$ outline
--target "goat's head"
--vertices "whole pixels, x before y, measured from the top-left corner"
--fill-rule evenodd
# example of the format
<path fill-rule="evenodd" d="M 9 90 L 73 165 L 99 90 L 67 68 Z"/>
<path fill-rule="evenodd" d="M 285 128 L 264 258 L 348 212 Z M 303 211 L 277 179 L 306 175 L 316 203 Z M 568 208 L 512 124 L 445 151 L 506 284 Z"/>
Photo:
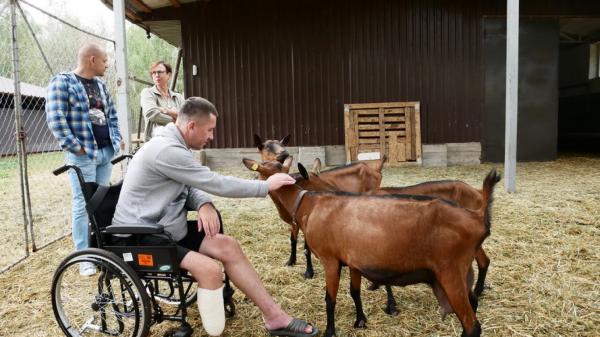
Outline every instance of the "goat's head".
<path fill-rule="evenodd" d="M 263 141 L 261 137 L 254 133 L 254 141 L 255 145 L 258 149 L 261 155 L 261 159 L 263 162 L 272 161 L 277 161 L 282 164 L 289 155 L 289 154 L 285 148 L 287 145 L 291 136 L 287 135 L 280 140 L 267 140 Z"/>
<path fill-rule="evenodd" d="M 275 160 L 269 161 L 265 161 L 261 163 L 251 159 L 244 158 L 243 161 L 244 165 L 250 170 L 253 171 L 258 172 L 260 180 L 265 180 L 272 175 L 276 173 L 289 173 L 290 168 L 294 157 L 288 155 L 285 160 L 281 163 Z"/>

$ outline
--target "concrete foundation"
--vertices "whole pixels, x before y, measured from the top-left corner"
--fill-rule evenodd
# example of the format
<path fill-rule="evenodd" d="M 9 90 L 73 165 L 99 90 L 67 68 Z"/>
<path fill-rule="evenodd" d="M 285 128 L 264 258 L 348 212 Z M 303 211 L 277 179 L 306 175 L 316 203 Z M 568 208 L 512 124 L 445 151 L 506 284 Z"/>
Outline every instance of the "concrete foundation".
<path fill-rule="evenodd" d="M 467 143 L 427 144 L 422 145 L 422 166 L 428 166 L 480 165 L 481 150 L 481 146 L 479 142 Z M 212 169 L 244 169 L 242 158 L 248 158 L 256 160 L 261 160 L 257 148 L 234 148 L 232 149 L 207 149 L 199 151 L 194 151 L 194 155 L 203 165 L 207 165 Z M 346 164 L 345 150 L 343 145 L 333 145 L 329 146 L 305 147 L 287 147 L 288 152 L 308 168 L 312 167 L 315 158 L 321 159 L 323 165 L 328 166 L 337 166 Z"/>

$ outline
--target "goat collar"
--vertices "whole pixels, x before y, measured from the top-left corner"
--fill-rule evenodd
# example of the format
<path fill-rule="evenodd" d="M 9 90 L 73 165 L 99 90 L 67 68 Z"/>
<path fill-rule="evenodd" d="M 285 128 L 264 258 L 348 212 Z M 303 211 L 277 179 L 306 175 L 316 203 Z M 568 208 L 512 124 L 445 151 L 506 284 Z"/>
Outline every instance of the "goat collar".
<path fill-rule="evenodd" d="M 296 216 L 297 211 L 304 196 L 307 191 L 308 190 L 301 190 L 297 196 L 293 206 L 291 216 L 293 225 L 297 225 Z"/>

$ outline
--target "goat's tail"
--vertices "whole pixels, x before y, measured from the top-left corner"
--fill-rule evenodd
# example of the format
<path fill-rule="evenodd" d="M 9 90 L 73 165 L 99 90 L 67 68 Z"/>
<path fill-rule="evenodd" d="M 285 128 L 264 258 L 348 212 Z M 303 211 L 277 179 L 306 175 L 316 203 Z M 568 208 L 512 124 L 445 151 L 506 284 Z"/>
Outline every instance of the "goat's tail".
<path fill-rule="evenodd" d="M 483 205 L 482 203 L 483 210 L 484 222 L 488 232 L 490 231 L 491 227 L 491 221 L 490 223 L 491 215 L 491 206 L 493 202 L 493 193 L 495 185 L 501 180 L 501 176 L 496 171 L 496 169 L 492 169 L 487 175 L 484 180 L 483 185 L 482 191 L 483 195 Z"/>
<path fill-rule="evenodd" d="M 375 169 L 380 173 L 381 173 L 384 165 L 388 158 L 387 155 L 383 154 L 379 164 Z"/>

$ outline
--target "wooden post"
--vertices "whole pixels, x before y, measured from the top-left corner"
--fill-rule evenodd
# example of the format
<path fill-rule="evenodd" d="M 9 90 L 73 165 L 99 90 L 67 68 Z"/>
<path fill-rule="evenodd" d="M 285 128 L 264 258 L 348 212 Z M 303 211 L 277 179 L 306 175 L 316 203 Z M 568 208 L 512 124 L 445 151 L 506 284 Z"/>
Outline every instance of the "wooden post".
<path fill-rule="evenodd" d="M 405 149 L 406 159 L 410 160 L 414 159 L 413 146 L 412 130 L 414 125 L 412 109 L 409 107 L 405 107 L 403 108 L 405 119 L 405 138 L 406 136 Z"/>
<path fill-rule="evenodd" d="M 414 152 L 416 162 L 421 164 L 422 157 L 421 159 L 422 154 L 421 141 L 420 118 L 420 102 L 417 102 L 414 106 L 413 110 L 414 126 L 414 133 L 415 153 Z"/>
<path fill-rule="evenodd" d="M 380 152 L 382 158 L 385 153 L 386 155 L 386 129 L 384 119 L 384 111 L 383 107 L 379 107 L 379 115 L 378 113 L 379 119 L 379 127 L 380 147 Z"/>

